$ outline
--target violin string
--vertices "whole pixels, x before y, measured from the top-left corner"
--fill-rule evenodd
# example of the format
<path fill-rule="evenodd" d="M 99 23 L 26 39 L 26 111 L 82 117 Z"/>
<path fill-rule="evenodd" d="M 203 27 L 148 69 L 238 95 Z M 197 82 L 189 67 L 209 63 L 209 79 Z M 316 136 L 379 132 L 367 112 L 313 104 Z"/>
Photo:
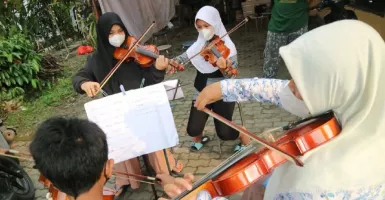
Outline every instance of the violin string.
<path fill-rule="evenodd" d="M 139 43 L 149 31 L 153 26 L 154 26 L 155 22 L 152 22 L 152 23 L 141 36 L 131 47 L 125 55 L 116 65 L 107 75 L 102 81 L 99 89 L 96 93 L 97 94 L 104 86 L 107 82 L 109 80 L 119 67 L 131 53 L 135 48 L 136 45 L 139 44 Z"/>
<path fill-rule="evenodd" d="M 220 38 L 218 41 L 214 42 L 213 43 L 211 46 L 208 46 L 208 45 L 200 51 L 194 55 L 190 57 L 187 61 L 182 64 L 182 65 L 186 65 L 187 63 L 191 62 L 191 60 L 195 57 L 199 55 L 205 50 L 209 47 L 211 48 L 213 46 L 217 43 L 224 37 L 230 33 L 234 32 L 234 31 L 248 22 L 248 18 L 245 18 L 244 20 L 239 23 L 233 28 L 223 36 L 221 37 Z M 233 32 L 230 32 L 231 31 Z"/>
<path fill-rule="evenodd" d="M 142 35 L 129 49 L 125 55 L 117 64 L 107 75 L 103 80 L 101 83 L 100 90 L 112 76 L 116 71 L 119 67 L 131 53 L 134 49 L 137 44 L 141 41 L 144 36 L 150 29 L 154 24 L 154 22 L 153 22 Z M 99 92 L 98 90 L 97 94 Z"/>
<path fill-rule="evenodd" d="M 213 47 L 216 43 L 223 39 L 225 36 L 229 35 L 235 31 L 239 28 L 244 25 L 248 22 L 248 18 L 245 18 L 244 20 L 239 23 L 229 31 L 227 33 L 220 37 L 220 39 L 216 42 L 208 45 L 206 48 L 210 48 L 209 49 Z"/>
<path fill-rule="evenodd" d="M 139 43 L 144 37 L 152 27 L 155 23 L 156 22 L 152 22 L 152 24 L 150 24 L 146 30 L 139 38 L 129 49 L 127 53 L 125 55 L 117 64 L 116 68 L 121 65 L 130 54 L 133 50 L 136 45 L 139 44 Z M 115 72 L 111 72 L 113 71 L 111 70 L 108 75 L 109 75 L 113 76 L 111 75 Z M 102 83 L 104 81 L 103 79 Z"/>
<path fill-rule="evenodd" d="M 240 127 L 237 125 L 222 117 L 216 113 L 206 108 L 205 108 L 201 111 L 203 111 L 211 116 L 216 119 L 236 130 L 242 133 L 247 135 L 252 139 L 253 139 L 259 143 L 273 151 L 277 152 L 288 160 L 296 164 L 297 165 L 302 167 L 304 165 L 303 162 L 294 156 L 288 153 L 287 153 L 278 147 L 277 147 L 263 139 L 253 134 L 244 128 Z"/>
<path fill-rule="evenodd" d="M 274 136 L 271 135 L 271 133 L 278 131 L 280 131 L 284 129 L 281 127 L 274 127 L 276 128 L 272 128 L 264 131 L 260 134 L 265 138 L 268 138 L 269 139 L 273 142 L 275 142 L 275 140 Z"/>
<path fill-rule="evenodd" d="M 248 135 L 248 136 L 264 146 L 270 149 L 279 153 L 287 159 L 300 166 L 303 166 L 303 163 L 297 158 L 285 152 L 279 148 L 274 146 L 268 142 L 256 136 L 243 128 L 231 123 L 231 122 L 226 119 L 223 118 L 217 114 L 205 108 L 203 111 L 222 122 L 236 130 L 244 134 Z"/>
<path fill-rule="evenodd" d="M 252 152 L 256 151 L 256 146 L 254 144 L 250 143 L 244 150 L 239 151 L 228 158 L 221 163 L 216 167 L 213 169 L 199 180 L 193 184 L 192 190 L 188 191 L 186 191 L 174 199 L 181 199 L 192 191 L 217 175 L 221 173 L 236 162 Z"/>
<path fill-rule="evenodd" d="M 229 31 L 220 38 L 221 39 L 222 39 L 226 36 L 232 33 L 238 29 L 240 27 L 247 23 L 249 20 L 250 19 L 246 18 L 244 20 L 239 23 Z"/>
<path fill-rule="evenodd" d="M 174 198 L 174 200 L 179 200 L 186 196 L 187 195 L 192 191 L 200 186 L 209 180 L 221 173 L 236 162 L 248 155 L 256 150 L 256 146 L 252 143 L 250 143 L 250 144 L 246 146 L 246 148 L 240 151 L 239 151 L 228 158 L 208 173 L 199 180 L 193 184 L 192 189 L 187 191 L 182 192 L 181 194 Z"/>

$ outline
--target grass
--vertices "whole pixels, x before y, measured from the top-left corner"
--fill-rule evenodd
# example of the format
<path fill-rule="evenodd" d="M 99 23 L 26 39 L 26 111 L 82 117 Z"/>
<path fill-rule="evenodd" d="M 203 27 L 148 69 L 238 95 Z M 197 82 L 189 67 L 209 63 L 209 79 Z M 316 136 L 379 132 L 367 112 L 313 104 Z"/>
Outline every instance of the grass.
<path fill-rule="evenodd" d="M 18 132 L 16 140 L 21 141 L 27 141 L 31 140 L 34 132 L 38 124 L 45 120 L 53 115 L 59 114 L 62 106 L 66 104 L 70 101 L 74 101 L 77 94 L 73 91 L 72 84 L 72 76 L 79 66 L 75 67 L 68 63 L 64 63 L 64 70 L 63 77 L 58 79 L 55 83 L 53 83 L 51 88 L 43 91 L 41 95 L 37 98 L 31 101 L 24 102 L 22 105 L 25 109 L 16 111 L 17 112 L 8 113 L 8 118 L 5 123 L 10 126 L 15 126 Z"/>

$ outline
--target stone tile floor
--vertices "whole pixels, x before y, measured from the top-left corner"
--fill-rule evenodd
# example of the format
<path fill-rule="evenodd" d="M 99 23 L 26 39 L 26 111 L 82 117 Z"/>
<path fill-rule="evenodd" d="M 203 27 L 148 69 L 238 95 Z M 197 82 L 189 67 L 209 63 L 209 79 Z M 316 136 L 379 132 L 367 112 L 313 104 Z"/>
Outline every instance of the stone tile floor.
<path fill-rule="evenodd" d="M 212 139 L 201 151 L 194 153 L 189 152 L 190 139 L 186 132 L 186 129 L 192 97 L 195 91 L 192 84 L 195 76 L 195 70 L 191 65 L 186 67 L 185 71 L 166 78 L 169 79 L 179 79 L 182 81 L 183 89 L 185 98 L 171 102 L 177 105 L 173 109 L 176 126 L 180 137 L 180 144 L 174 148 L 174 153 L 176 158 L 183 162 L 185 167 L 183 173 L 187 172 L 198 173 L 206 173 L 233 154 L 233 146 L 239 142 L 235 141 L 220 142 L 222 147 L 222 153 L 220 154 L 219 149 L 218 140 L 215 136 L 214 124 L 211 118 L 208 122 L 204 132 Z M 265 30 L 258 33 L 252 27 L 251 23 L 247 32 L 245 28 L 241 28 L 231 35 L 238 51 L 238 57 L 240 65 L 240 78 L 249 77 L 262 77 L 263 54 L 262 53 L 266 34 Z M 285 124 L 297 118 L 284 111 L 272 105 L 263 104 L 254 102 L 250 103 L 241 103 L 244 113 L 245 127 L 255 134 L 261 133 L 265 129 Z M 182 42 L 196 39 L 196 31 L 192 28 L 187 28 L 178 32 L 171 41 L 172 47 L 172 51 L 168 52 L 169 57 L 175 56 L 182 53 Z M 128 189 L 119 199 L 149 200 L 154 198 L 149 185 L 142 184 L 140 188 L 136 190 Z M 37 171 L 32 168 L 33 163 L 23 161 L 22 164 L 35 183 L 36 191 L 36 199 L 41 200 L 45 199 L 47 191 L 41 184 L 37 182 L 39 175 Z M 74 103 L 79 109 L 75 112 L 67 114 L 70 115 L 86 118 L 83 105 L 88 100 L 81 97 Z M 29 142 L 18 142 L 14 144 L 13 148 L 23 151 L 27 151 Z M 285 67 L 281 67 L 278 78 L 288 78 L 289 76 Z M 234 120 L 237 124 L 241 124 L 238 108 L 234 113 Z M 156 186 L 159 196 L 164 195 L 160 187 Z M 231 196 L 230 199 L 240 199 L 241 194 Z M 202 176 L 196 176 L 197 179 Z"/>

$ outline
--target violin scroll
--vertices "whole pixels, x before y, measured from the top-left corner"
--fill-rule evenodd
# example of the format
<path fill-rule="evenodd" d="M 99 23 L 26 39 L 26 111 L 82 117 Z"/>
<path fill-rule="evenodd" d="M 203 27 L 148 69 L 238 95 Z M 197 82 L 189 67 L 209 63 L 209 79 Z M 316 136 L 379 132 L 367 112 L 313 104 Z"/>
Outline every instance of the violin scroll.
<path fill-rule="evenodd" d="M 219 36 L 215 35 L 209 44 L 205 47 L 204 48 L 200 54 L 204 59 L 215 67 L 217 67 L 217 62 L 220 57 L 226 58 L 227 60 L 230 54 L 230 49 L 226 46 L 224 42 Z M 230 65 L 229 65 L 225 67 L 227 68 L 221 69 L 222 73 L 223 73 L 227 75 L 233 75 L 237 76 L 238 74 L 237 70 Z"/>

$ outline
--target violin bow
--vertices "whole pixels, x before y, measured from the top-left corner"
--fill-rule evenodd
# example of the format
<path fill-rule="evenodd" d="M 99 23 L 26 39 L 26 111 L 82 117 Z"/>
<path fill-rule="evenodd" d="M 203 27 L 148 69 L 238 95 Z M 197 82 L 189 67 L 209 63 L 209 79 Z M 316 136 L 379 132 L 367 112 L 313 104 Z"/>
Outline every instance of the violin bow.
<path fill-rule="evenodd" d="M 138 39 L 129 49 L 125 55 L 114 67 L 106 76 L 102 81 L 100 84 L 100 88 L 99 89 L 96 93 L 95 95 L 99 93 L 102 88 L 104 87 L 107 82 L 112 76 L 120 66 L 128 57 L 135 48 L 134 48 L 144 37 L 155 24 L 155 21 L 153 21 L 148 27 L 145 31 Z"/>
<path fill-rule="evenodd" d="M 205 107 L 202 111 L 206 113 L 216 119 L 220 121 L 241 133 L 245 134 L 260 144 L 278 153 L 290 161 L 303 168 L 304 164 L 301 160 L 300 160 L 291 154 L 284 151 L 270 142 L 267 141 L 257 136 L 245 129 L 239 126 L 223 117 Z"/>
<path fill-rule="evenodd" d="M 190 59 L 186 61 L 181 65 L 184 65 L 190 62 L 191 62 L 192 59 L 197 56 L 201 53 L 208 48 L 210 48 L 220 41 L 226 36 L 232 33 L 245 24 L 249 21 L 249 17 L 247 17 L 239 23 L 229 31 L 221 37 L 220 38 L 220 39 L 209 46 L 207 46 L 197 53 L 189 58 Z"/>
<path fill-rule="evenodd" d="M 160 182 L 161 180 L 159 178 L 147 176 L 135 174 L 123 172 L 118 171 L 114 170 L 113 171 L 112 173 L 117 174 L 123 175 L 130 176 L 143 179 L 150 181 L 155 181 L 153 182 L 157 181 Z"/>
<path fill-rule="evenodd" d="M 229 157 L 224 161 L 215 167 L 211 171 L 206 174 L 200 179 L 195 182 L 192 186 L 192 190 L 186 190 L 177 196 L 172 199 L 175 200 L 180 200 L 191 192 L 193 191 L 211 179 L 215 178 L 217 176 L 237 162 L 247 156 L 254 152 L 258 149 L 256 145 L 255 146 L 253 142 L 246 146 L 246 148 L 242 150 L 237 152 Z"/>
<path fill-rule="evenodd" d="M 0 148 L 0 155 L 2 155 L 6 157 L 16 158 L 21 160 L 34 161 L 31 157 L 32 156 L 28 153 L 21 152 L 13 149 L 8 149 Z"/>

